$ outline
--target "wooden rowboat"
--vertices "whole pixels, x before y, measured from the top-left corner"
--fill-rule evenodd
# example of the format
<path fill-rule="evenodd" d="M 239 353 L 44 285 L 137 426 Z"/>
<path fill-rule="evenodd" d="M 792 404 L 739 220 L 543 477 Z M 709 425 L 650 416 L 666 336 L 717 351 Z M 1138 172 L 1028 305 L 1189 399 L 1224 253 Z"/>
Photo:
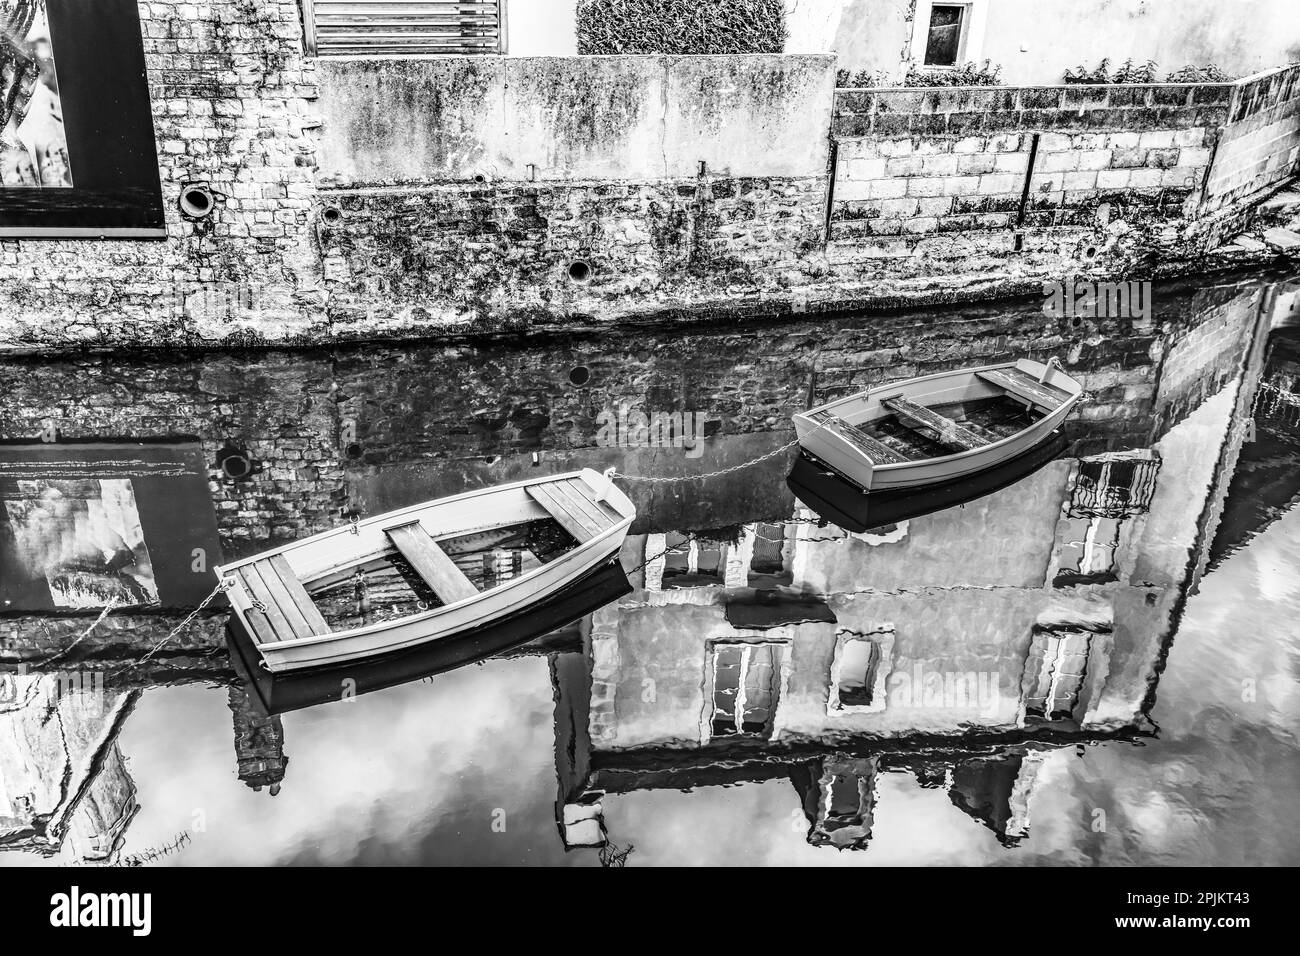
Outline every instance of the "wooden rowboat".
<path fill-rule="evenodd" d="M 559 591 L 616 555 L 636 514 L 632 503 L 606 476 L 585 470 L 470 492 L 388 513 L 314 536 L 216 569 L 222 580 L 232 579 L 228 598 L 267 671 L 281 672 L 357 661 L 456 636 L 524 610 Z M 388 599 L 377 612 L 367 596 L 372 585 Z"/>
<path fill-rule="evenodd" d="M 1060 425 L 1083 392 L 1081 385 L 1055 365 L 1022 359 L 1012 363 L 940 373 L 880 386 L 808 410 L 793 417 L 801 447 L 812 458 L 866 490 L 913 488 L 943 483 L 988 469 L 1017 456 L 1038 444 Z"/>

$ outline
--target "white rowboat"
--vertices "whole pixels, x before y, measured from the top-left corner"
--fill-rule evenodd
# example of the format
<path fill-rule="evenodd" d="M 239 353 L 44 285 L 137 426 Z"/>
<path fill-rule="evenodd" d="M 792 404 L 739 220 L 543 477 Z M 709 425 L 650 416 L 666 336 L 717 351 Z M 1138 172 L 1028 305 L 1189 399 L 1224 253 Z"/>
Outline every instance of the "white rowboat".
<path fill-rule="evenodd" d="M 232 579 L 228 598 L 268 671 L 278 672 L 345 663 L 402 650 L 458 634 L 517 613 L 548 597 L 612 558 L 618 552 L 636 513 L 630 501 L 608 478 L 589 469 L 475 491 L 406 508 L 323 533 L 216 569 L 221 580 Z M 390 567 L 398 557 L 432 593 L 434 607 L 360 626 L 336 628 L 329 625 L 312 595 L 378 568 Z M 564 551 L 544 557 L 526 553 L 527 564 L 494 585 L 480 590 L 449 555 L 459 541 L 550 519 L 568 536 Z"/>
<path fill-rule="evenodd" d="M 973 474 L 1013 458 L 1038 444 L 1060 426 L 1082 394 L 1082 386 L 1052 362 L 1047 365 L 1022 358 L 1018 362 L 939 373 L 876 387 L 792 416 L 801 446 L 808 455 L 864 489 L 871 491 L 929 486 Z"/>

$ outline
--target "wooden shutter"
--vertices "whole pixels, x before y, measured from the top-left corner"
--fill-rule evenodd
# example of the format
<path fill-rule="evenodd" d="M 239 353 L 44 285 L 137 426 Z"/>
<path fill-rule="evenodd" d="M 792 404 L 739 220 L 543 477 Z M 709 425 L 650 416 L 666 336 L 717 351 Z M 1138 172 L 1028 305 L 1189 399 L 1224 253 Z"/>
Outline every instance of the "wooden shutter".
<path fill-rule="evenodd" d="M 323 56 L 463 54 L 505 53 L 504 1 L 459 3 L 436 0 L 303 0 L 307 54 Z"/>

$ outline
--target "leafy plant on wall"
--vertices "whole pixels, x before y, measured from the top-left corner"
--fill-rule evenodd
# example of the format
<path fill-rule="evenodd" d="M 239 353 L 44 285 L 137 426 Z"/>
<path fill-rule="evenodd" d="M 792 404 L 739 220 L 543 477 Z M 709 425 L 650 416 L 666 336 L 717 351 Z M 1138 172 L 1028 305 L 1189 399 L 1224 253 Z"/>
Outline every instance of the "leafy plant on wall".
<path fill-rule="evenodd" d="M 1175 83 L 1226 82 L 1235 79 L 1212 63 L 1201 67 L 1189 65 L 1167 75 L 1162 81 L 1157 73 L 1157 64 L 1153 61 L 1137 64 L 1131 59 L 1127 59 L 1112 73 L 1110 68 L 1111 60 L 1104 57 L 1096 68 L 1089 70 L 1081 64 L 1074 69 L 1065 71 L 1064 80 L 1066 84 L 1098 85 L 1113 84 L 1147 84 L 1163 82 Z"/>
<path fill-rule="evenodd" d="M 886 71 L 858 71 L 838 70 L 837 75 L 837 86 L 842 88 L 903 87 L 994 86 L 1002 85 L 999 75 L 1001 67 L 986 60 L 979 64 L 969 62 L 947 69 L 918 69 L 913 63 L 901 82 L 896 80 Z"/>
<path fill-rule="evenodd" d="M 580 55 L 621 54 L 720 54 L 779 53 L 783 51 L 786 35 L 784 0 L 580 0 L 577 10 L 577 48 Z"/>
<path fill-rule="evenodd" d="M 967 62 L 948 69 L 918 69 L 915 64 L 910 65 L 901 86 L 912 87 L 979 86 L 997 86 L 1002 84 L 999 78 L 1001 65 L 991 65 L 989 60 L 985 60 L 981 63 Z"/>

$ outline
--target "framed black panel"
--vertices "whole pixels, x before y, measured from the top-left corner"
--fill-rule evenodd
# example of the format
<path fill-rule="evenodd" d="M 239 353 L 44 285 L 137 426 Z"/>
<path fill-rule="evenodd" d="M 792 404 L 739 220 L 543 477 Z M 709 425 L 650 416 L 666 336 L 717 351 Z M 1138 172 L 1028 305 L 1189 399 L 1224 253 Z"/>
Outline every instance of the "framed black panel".
<path fill-rule="evenodd" d="M 139 16 L 135 0 L 0 0 L 0 238 L 166 238 L 157 154 Z"/>

